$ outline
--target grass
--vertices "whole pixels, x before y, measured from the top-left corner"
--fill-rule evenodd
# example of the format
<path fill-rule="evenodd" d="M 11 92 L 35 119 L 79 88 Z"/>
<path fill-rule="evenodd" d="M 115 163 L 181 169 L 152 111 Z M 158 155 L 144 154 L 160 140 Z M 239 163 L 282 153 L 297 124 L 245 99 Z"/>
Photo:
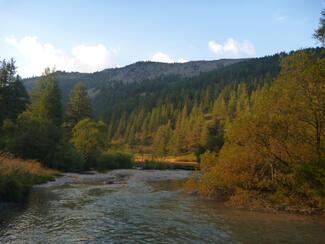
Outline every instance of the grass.
<path fill-rule="evenodd" d="M 197 162 L 197 158 L 195 154 L 193 153 L 189 153 L 191 154 L 177 155 L 179 156 L 170 157 L 170 161 L 175 162 Z"/>
<path fill-rule="evenodd" d="M 39 162 L 32 160 L 24 160 L 16 158 L 9 154 L 5 154 L 1 153 L 0 156 L 0 201 L 17 202 L 22 202 L 26 200 L 33 185 L 43 183 L 53 179 L 60 172 L 53 170 L 47 169 L 41 166 Z"/>
<path fill-rule="evenodd" d="M 135 154 L 135 161 L 147 161 L 153 160 L 166 162 L 175 163 L 189 163 L 194 164 L 198 161 L 197 160 L 196 156 L 192 153 L 188 154 L 186 154 L 174 156 L 163 156 L 159 157 L 155 156 L 155 157 L 151 154 Z"/>
<path fill-rule="evenodd" d="M 154 157 L 152 154 L 136 154 L 135 157 L 136 165 L 142 168 L 143 169 L 154 169 L 161 170 L 172 169 L 176 169 L 193 170 L 197 169 L 198 165 L 196 161 L 196 158 L 194 154 L 187 154 L 175 156 Z"/>

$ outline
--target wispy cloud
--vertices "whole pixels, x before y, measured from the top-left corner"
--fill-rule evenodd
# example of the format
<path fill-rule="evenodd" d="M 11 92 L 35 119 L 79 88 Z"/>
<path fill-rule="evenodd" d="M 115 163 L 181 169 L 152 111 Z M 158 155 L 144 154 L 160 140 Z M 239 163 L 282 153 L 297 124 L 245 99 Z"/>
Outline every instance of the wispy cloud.
<path fill-rule="evenodd" d="M 77 45 L 72 48 L 70 53 L 56 47 L 52 44 L 48 43 L 41 43 L 37 36 L 26 36 L 18 40 L 16 37 L 6 37 L 5 42 L 15 48 L 22 56 L 26 64 L 19 72 L 24 76 L 40 75 L 47 66 L 54 67 L 58 70 L 88 72 L 92 72 L 107 68 L 112 66 L 112 55 L 115 51 L 110 51 L 104 44 L 88 45 Z"/>
<path fill-rule="evenodd" d="M 209 41 L 208 46 L 209 50 L 210 50 L 215 54 L 218 56 L 223 57 L 231 57 L 252 56 L 256 54 L 256 51 L 254 45 L 250 42 L 246 40 L 242 42 L 239 42 L 232 38 L 229 38 L 222 44 L 215 41 Z"/>
<path fill-rule="evenodd" d="M 162 52 L 157 52 L 151 57 L 150 61 L 156 62 L 171 63 L 176 63 L 174 62 L 181 63 L 187 62 L 189 61 L 183 58 L 174 59 L 172 58 L 168 55 Z"/>
<path fill-rule="evenodd" d="M 277 21 L 282 21 L 286 20 L 286 17 L 284 16 L 276 16 L 275 19 Z"/>
<path fill-rule="evenodd" d="M 282 22 L 286 20 L 287 18 L 285 10 L 281 9 L 277 9 L 274 14 L 273 17 L 274 15 L 274 20 L 278 22 Z"/>

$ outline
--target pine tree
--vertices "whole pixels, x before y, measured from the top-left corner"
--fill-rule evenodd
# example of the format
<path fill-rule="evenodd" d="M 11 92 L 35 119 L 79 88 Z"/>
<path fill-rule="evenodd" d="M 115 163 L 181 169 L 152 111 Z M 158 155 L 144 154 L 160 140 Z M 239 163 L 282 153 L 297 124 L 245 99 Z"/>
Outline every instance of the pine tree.
<path fill-rule="evenodd" d="M 36 89 L 32 96 L 32 102 L 29 110 L 34 117 L 51 122 L 57 126 L 61 125 L 63 116 L 63 109 L 61 101 L 61 93 L 56 76 L 53 70 L 52 71 L 48 68 L 46 68 L 43 74 L 39 79 Z"/>
<path fill-rule="evenodd" d="M 225 122 L 228 118 L 228 116 L 227 105 L 223 96 L 221 94 L 214 103 L 213 108 L 212 114 L 214 122 L 215 121 L 220 121 Z"/>
<path fill-rule="evenodd" d="M 237 87 L 237 100 L 236 113 L 236 117 L 240 112 L 244 112 L 247 108 L 248 110 L 249 104 L 249 96 L 247 90 L 246 85 L 244 82 Z"/>
<path fill-rule="evenodd" d="M 325 9 L 324 9 L 321 14 L 320 23 L 319 28 L 315 30 L 314 37 L 321 42 L 324 47 L 325 45 Z"/>
<path fill-rule="evenodd" d="M 67 120 L 67 122 L 71 128 L 81 120 L 87 118 L 91 118 L 92 116 L 92 111 L 91 102 L 89 96 L 88 96 L 86 87 L 81 83 L 78 83 L 73 89 L 71 92 L 70 96 L 70 100 L 68 106 L 66 114 Z"/>
<path fill-rule="evenodd" d="M 5 119 L 15 120 L 20 113 L 25 110 L 25 108 L 29 101 L 28 95 L 22 83 L 20 77 L 16 73 L 16 68 L 15 63 L 12 58 L 8 63 L 6 60 L 0 61 L 0 112 L 1 110 L 0 117 L 0 126 Z"/>
<path fill-rule="evenodd" d="M 170 122 L 169 122 L 165 125 L 163 125 L 159 127 L 154 137 L 153 144 L 153 149 L 155 154 L 161 156 L 163 156 L 167 154 L 168 152 L 168 144 L 170 140 L 172 132 L 172 130 Z"/>

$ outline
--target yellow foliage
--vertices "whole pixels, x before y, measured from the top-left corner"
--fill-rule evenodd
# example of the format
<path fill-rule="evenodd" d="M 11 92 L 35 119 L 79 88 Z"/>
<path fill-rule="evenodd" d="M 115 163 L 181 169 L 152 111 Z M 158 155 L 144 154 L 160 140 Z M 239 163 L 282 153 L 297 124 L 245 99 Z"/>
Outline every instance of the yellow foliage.
<path fill-rule="evenodd" d="M 324 167 L 325 153 L 324 143 L 325 131 L 325 60 L 321 54 L 311 51 L 300 51 L 283 59 L 281 72 L 278 78 L 271 86 L 263 88 L 253 93 L 250 98 L 250 106 L 246 105 L 237 113 L 233 121 L 227 123 L 225 130 L 225 144 L 219 153 L 217 162 L 213 168 L 205 172 L 200 181 L 200 191 L 207 196 L 227 193 L 233 196 L 242 192 L 273 192 L 282 191 L 289 195 L 294 194 L 315 199 L 309 201 L 318 206 L 324 196 L 325 180 L 325 171 Z M 244 193 L 245 197 L 251 195 Z"/>
<path fill-rule="evenodd" d="M 9 175 L 16 172 L 24 173 L 42 177 L 48 177 L 56 175 L 59 173 L 58 171 L 51 169 L 44 168 L 40 163 L 34 160 L 24 160 L 16 158 L 13 156 L 9 154 L 5 153 L 0 153 L 0 174 L 3 175 Z"/>

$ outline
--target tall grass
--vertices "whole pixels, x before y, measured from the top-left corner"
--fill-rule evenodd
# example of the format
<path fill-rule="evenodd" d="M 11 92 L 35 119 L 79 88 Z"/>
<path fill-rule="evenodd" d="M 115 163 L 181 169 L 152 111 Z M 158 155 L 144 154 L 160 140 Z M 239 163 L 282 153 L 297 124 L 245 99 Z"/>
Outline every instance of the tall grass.
<path fill-rule="evenodd" d="M 28 196 L 33 184 L 37 184 L 45 182 L 54 178 L 54 176 L 58 174 L 58 171 L 47 169 L 41 166 L 39 162 L 32 160 L 24 160 L 16 158 L 9 154 L 0 153 L 0 201 L 19 202 L 23 202 Z"/>

